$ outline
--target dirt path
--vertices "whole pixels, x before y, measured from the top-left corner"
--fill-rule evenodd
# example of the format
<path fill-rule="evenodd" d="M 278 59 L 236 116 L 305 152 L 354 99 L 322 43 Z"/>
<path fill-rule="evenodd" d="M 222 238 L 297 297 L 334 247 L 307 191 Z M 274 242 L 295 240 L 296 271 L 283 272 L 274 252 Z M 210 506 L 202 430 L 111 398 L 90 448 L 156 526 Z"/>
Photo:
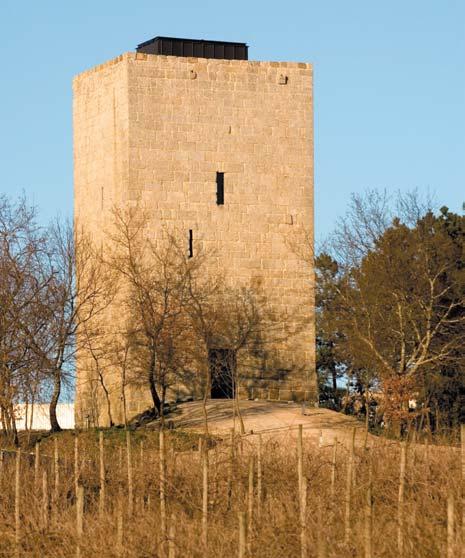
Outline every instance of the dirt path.
<path fill-rule="evenodd" d="M 303 424 L 303 432 L 304 436 L 321 445 L 332 445 L 335 437 L 340 441 L 344 442 L 351 438 L 354 426 L 357 432 L 356 437 L 358 444 L 362 443 L 364 436 L 364 429 L 362 424 L 353 418 L 331 410 L 320 408 L 306 409 L 304 416 L 301 406 L 297 404 L 263 401 L 240 401 L 240 408 L 247 436 L 254 437 L 258 434 L 276 437 L 295 439 L 299 424 Z M 235 428 L 236 433 L 240 431 L 238 419 L 234 417 L 232 400 L 210 400 L 207 405 L 209 430 L 213 434 L 221 435 L 229 433 L 231 428 Z M 201 401 L 179 404 L 178 411 L 172 419 L 176 427 L 198 430 L 202 432 L 204 428 L 204 418 Z"/>

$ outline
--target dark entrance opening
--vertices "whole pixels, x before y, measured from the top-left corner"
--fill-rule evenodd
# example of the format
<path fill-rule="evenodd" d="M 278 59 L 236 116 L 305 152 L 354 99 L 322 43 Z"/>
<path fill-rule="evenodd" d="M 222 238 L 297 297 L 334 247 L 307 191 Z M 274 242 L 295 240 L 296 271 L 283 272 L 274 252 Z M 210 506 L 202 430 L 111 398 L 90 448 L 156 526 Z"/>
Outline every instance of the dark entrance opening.
<path fill-rule="evenodd" d="M 234 378 L 236 363 L 234 352 L 229 349 L 224 349 L 218 348 L 209 350 L 209 358 L 211 378 L 211 398 L 233 398 L 234 394 Z"/>

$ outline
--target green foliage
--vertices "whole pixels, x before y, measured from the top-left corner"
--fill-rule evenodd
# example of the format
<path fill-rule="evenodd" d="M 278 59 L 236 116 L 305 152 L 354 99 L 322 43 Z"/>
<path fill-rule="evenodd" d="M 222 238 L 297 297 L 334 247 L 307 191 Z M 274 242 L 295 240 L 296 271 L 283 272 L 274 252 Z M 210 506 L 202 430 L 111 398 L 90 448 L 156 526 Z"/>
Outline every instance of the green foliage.
<path fill-rule="evenodd" d="M 324 252 L 317 259 L 317 333 L 318 366 L 323 381 L 326 374 L 339 366 L 355 374 L 358 383 L 368 388 L 378 383 L 382 390 L 384 418 L 388 422 L 407 422 L 414 417 L 420 424 L 427 424 L 433 417 L 433 427 L 452 426 L 465 419 L 463 338 L 465 334 L 465 217 L 449 212 L 448 208 L 442 207 L 438 216 L 427 210 L 412 225 L 397 217 L 363 252 L 363 256 L 344 266 Z M 416 413 L 409 411 L 409 403 L 416 400 Z"/>
<path fill-rule="evenodd" d="M 337 357 L 336 349 L 338 338 L 338 334 L 333 322 L 334 306 L 337 294 L 338 264 L 328 253 L 322 253 L 316 258 L 315 265 L 317 279 L 316 298 L 316 315 L 317 327 L 316 350 L 316 365 L 321 402 L 335 408 L 340 408 L 340 396 L 337 386 L 337 379 L 343 375 L 344 369 Z"/>

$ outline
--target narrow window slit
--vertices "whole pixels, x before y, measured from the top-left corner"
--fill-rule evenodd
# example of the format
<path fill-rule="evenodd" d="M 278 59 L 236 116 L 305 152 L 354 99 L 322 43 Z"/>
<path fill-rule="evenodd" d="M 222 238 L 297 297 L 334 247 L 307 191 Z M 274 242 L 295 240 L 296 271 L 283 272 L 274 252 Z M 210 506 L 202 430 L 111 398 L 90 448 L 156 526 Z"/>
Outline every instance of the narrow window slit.
<path fill-rule="evenodd" d="M 216 178 L 217 192 L 216 190 L 217 202 L 216 200 L 217 205 L 224 205 L 224 172 L 217 172 L 216 174 Z"/>
<path fill-rule="evenodd" d="M 191 258 L 193 257 L 193 230 L 190 229 L 189 232 L 189 238 L 188 253 L 188 257 Z"/>

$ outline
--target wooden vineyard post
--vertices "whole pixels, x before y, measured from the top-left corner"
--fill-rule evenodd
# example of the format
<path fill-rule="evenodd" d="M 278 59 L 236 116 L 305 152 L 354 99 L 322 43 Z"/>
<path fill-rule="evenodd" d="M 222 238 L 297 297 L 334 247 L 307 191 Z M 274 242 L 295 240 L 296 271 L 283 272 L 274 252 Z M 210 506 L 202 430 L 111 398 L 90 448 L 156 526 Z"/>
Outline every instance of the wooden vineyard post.
<path fill-rule="evenodd" d="M 41 512 L 42 527 L 45 531 L 48 529 L 49 519 L 49 499 L 48 490 L 47 473 L 44 469 L 42 477 L 42 501 Z"/>
<path fill-rule="evenodd" d="M 77 537 L 76 546 L 76 557 L 80 558 L 81 554 L 82 541 L 83 535 L 83 525 L 84 503 L 84 489 L 82 485 L 78 484 L 76 493 L 77 497 L 76 504 L 76 533 Z"/>
<path fill-rule="evenodd" d="M 404 503 L 405 486 L 406 464 L 406 443 L 401 441 L 400 467 L 398 497 L 398 510 L 397 533 L 398 556 L 401 558 L 404 556 Z"/>
<path fill-rule="evenodd" d="M 247 500 L 248 504 L 247 523 L 247 547 L 248 555 L 252 557 L 252 534 L 253 516 L 254 494 L 254 460 L 252 455 L 249 461 L 248 488 L 248 495 Z"/>
<path fill-rule="evenodd" d="M 168 558 L 176 558 L 175 533 L 175 529 L 176 525 L 175 523 L 176 519 L 174 514 L 172 514 L 171 517 L 169 531 L 168 553 Z"/>
<path fill-rule="evenodd" d="M 117 537 L 116 544 L 117 554 L 118 558 L 122 558 L 124 554 L 123 533 L 124 524 L 123 519 L 123 495 L 121 489 L 118 491 L 117 514 Z"/>
<path fill-rule="evenodd" d="M 3 476 L 4 460 L 3 450 L 0 449 L 0 490 Z"/>
<path fill-rule="evenodd" d="M 417 438 L 417 433 L 415 427 L 412 432 L 410 447 L 409 458 L 410 456 L 410 463 L 407 463 L 409 470 L 415 470 L 417 459 L 417 446 L 416 442 Z"/>
<path fill-rule="evenodd" d="M 298 490 L 299 496 L 302 488 L 303 472 L 303 425 L 299 423 L 298 427 L 297 450 L 297 462 L 298 484 Z"/>
<path fill-rule="evenodd" d="M 300 531 L 301 553 L 301 558 L 307 558 L 308 554 L 307 538 L 306 531 L 306 523 L 307 501 L 307 478 L 303 476 L 302 480 L 299 493 L 299 504 L 300 512 L 299 516 L 300 522 Z"/>
<path fill-rule="evenodd" d="M 351 496 L 353 480 L 353 473 L 355 453 L 355 437 L 356 431 L 354 427 L 353 429 L 347 471 L 346 484 L 345 507 L 345 515 L 344 536 L 344 540 L 345 544 L 348 544 L 350 539 L 351 525 Z"/>
<path fill-rule="evenodd" d="M 331 498 L 331 505 L 334 505 L 335 495 L 336 472 L 337 449 L 337 437 L 334 438 L 333 447 L 331 467 L 330 494 Z"/>
<path fill-rule="evenodd" d="M 448 496 L 447 505 L 447 558 L 455 558 L 455 549 L 454 551 L 455 543 L 454 537 L 455 535 L 455 527 L 454 523 L 455 515 L 454 497 L 451 491 Z"/>
<path fill-rule="evenodd" d="M 257 515 L 259 519 L 261 517 L 262 497 L 262 436 L 263 435 L 259 434 L 259 439 L 257 457 Z"/>
<path fill-rule="evenodd" d="M 465 558 L 465 424 L 461 424 L 461 486 L 462 508 L 462 517 L 461 550 L 462 558 Z"/>
<path fill-rule="evenodd" d="M 318 498 L 316 506 L 317 518 L 316 527 L 317 541 L 317 558 L 327 558 L 327 547 L 324 532 L 323 525 L 324 527 L 323 518 L 323 507 L 321 497 Z"/>
<path fill-rule="evenodd" d="M 209 478 L 214 480 L 210 484 L 210 491 L 211 495 L 210 498 L 210 502 L 213 507 L 216 507 L 218 499 L 219 493 L 219 486 L 218 463 L 219 459 L 218 458 L 218 448 L 216 445 L 212 450 L 214 457 L 214 466 L 212 469 L 210 466 L 211 463 L 209 461 Z"/>
<path fill-rule="evenodd" d="M 133 472 L 132 465 L 131 444 L 130 431 L 126 429 L 126 446 L 127 468 L 127 473 L 128 495 L 128 512 L 129 518 L 132 518 L 133 512 L 133 496 L 134 498 L 133 489 Z"/>
<path fill-rule="evenodd" d="M 234 430 L 232 427 L 230 430 L 230 441 L 229 464 L 228 470 L 227 491 L 227 509 L 229 510 L 231 505 L 233 480 L 234 466 L 235 451 L 234 442 L 235 444 Z"/>
<path fill-rule="evenodd" d="M 372 534 L 373 524 L 373 511 L 372 488 L 372 459 L 370 453 L 369 457 L 369 461 L 368 484 L 366 492 L 365 508 L 364 527 L 365 558 L 373 558 Z"/>
<path fill-rule="evenodd" d="M 172 445 L 170 451 L 170 456 L 171 474 L 174 478 L 176 475 L 176 470 L 178 461 L 177 460 L 178 456 L 174 445 Z M 218 449 L 214 450 L 217 451 L 217 450 Z"/>
<path fill-rule="evenodd" d="M 246 554 L 246 514 L 243 512 L 239 512 L 239 543 L 238 558 L 245 558 Z"/>
<path fill-rule="evenodd" d="M 77 497 L 79 485 L 79 475 L 80 477 L 79 470 L 79 439 L 77 433 L 76 434 L 74 440 L 74 477 L 75 493 Z"/>
<path fill-rule="evenodd" d="M 160 485 L 160 505 L 161 525 L 162 541 L 166 540 L 166 494 L 165 492 L 166 488 L 166 484 L 165 443 L 164 431 L 161 427 L 159 435 L 159 463 Z"/>
<path fill-rule="evenodd" d="M 58 440 L 56 436 L 54 439 L 54 484 L 53 499 L 53 503 L 54 519 L 58 518 L 59 496 L 59 461 L 58 444 Z"/>
<path fill-rule="evenodd" d="M 357 482 L 357 470 L 356 463 L 355 448 L 356 430 L 354 427 L 353 432 L 353 436 L 351 448 L 352 458 L 352 487 L 353 491 L 355 491 Z"/>
<path fill-rule="evenodd" d="M 37 492 L 39 489 L 39 482 L 40 460 L 40 445 L 38 441 L 35 445 L 35 449 L 34 470 L 34 485 Z"/>
<path fill-rule="evenodd" d="M 205 554 L 207 550 L 208 538 L 208 452 L 206 447 L 204 448 L 202 459 L 202 543 Z"/>
<path fill-rule="evenodd" d="M 21 449 L 18 449 L 16 453 L 15 474 L 15 548 L 16 556 L 20 556 L 21 529 L 20 520 L 20 494 L 21 472 Z"/>
<path fill-rule="evenodd" d="M 141 440 L 139 446 L 139 469 L 138 476 L 140 484 L 140 488 L 141 489 L 137 490 L 138 494 L 139 508 L 141 511 L 145 509 L 146 502 L 145 497 L 145 492 L 144 488 L 145 484 L 144 475 L 145 477 L 144 458 L 144 442 L 145 441 Z"/>
<path fill-rule="evenodd" d="M 307 556 L 307 548 L 305 532 L 306 501 L 306 490 L 307 482 L 303 475 L 303 424 L 298 424 L 297 451 L 297 465 L 298 487 L 298 495 L 300 515 L 300 525 L 301 547 L 301 557 L 303 558 Z M 305 497 L 303 496 L 305 491 Z"/>
<path fill-rule="evenodd" d="M 105 472 L 104 449 L 104 438 L 103 433 L 101 430 L 99 433 L 99 512 L 100 520 L 102 520 L 104 516 L 105 510 L 105 485 L 106 481 Z"/>

